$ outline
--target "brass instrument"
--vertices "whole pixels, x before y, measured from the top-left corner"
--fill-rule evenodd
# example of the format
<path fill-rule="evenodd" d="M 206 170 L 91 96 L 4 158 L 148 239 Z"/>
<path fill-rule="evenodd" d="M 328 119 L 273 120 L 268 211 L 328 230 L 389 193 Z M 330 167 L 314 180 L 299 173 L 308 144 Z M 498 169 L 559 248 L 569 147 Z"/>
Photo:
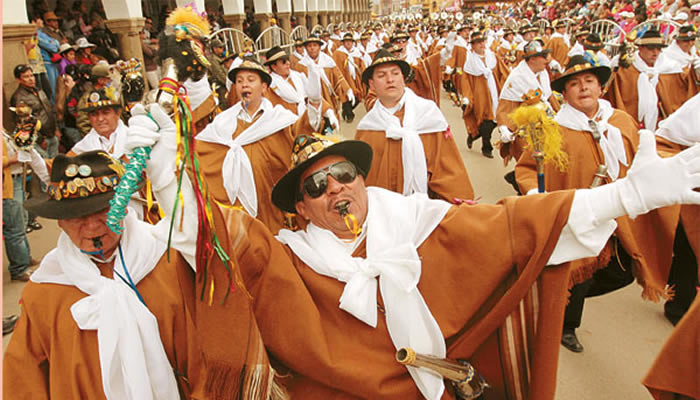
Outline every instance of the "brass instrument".
<path fill-rule="evenodd" d="M 431 356 L 418 354 L 412 348 L 400 348 L 396 354 L 396 360 L 403 365 L 428 369 L 439 374 L 450 382 L 458 399 L 475 399 L 482 395 L 485 389 L 489 387 L 488 383 L 477 373 L 471 364 L 463 360 L 454 361 Z"/>

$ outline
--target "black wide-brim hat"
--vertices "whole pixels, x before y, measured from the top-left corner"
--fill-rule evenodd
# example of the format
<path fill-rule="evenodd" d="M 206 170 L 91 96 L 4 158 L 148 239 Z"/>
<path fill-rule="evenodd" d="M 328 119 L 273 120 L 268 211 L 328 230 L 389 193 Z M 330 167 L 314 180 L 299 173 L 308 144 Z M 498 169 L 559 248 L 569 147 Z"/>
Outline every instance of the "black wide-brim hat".
<path fill-rule="evenodd" d="M 573 76 L 581 73 L 588 72 L 595 74 L 602 87 L 607 82 L 610 77 L 612 71 L 609 67 L 602 65 L 595 65 L 581 55 L 574 55 L 570 60 L 563 74 L 553 81 L 551 83 L 551 88 L 559 93 L 563 93 L 567 81 Z"/>
<path fill-rule="evenodd" d="M 375 56 L 375 57 L 371 64 L 363 71 L 362 76 L 362 80 L 365 85 L 368 85 L 369 80 L 372 78 L 374 70 L 377 66 L 389 63 L 395 64 L 399 66 L 403 74 L 404 78 L 408 77 L 411 69 L 410 65 L 405 61 L 394 56 L 388 51 L 385 49 L 380 49 Z"/>
<path fill-rule="evenodd" d="M 72 157 L 60 154 L 55 157 L 52 166 L 50 180 L 46 193 L 42 193 L 27 201 L 24 206 L 28 210 L 39 216 L 44 218 L 60 220 L 84 217 L 108 209 L 110 200 L 114 197 L 114 190 L 124 172 L 124 167 L 121 162 L 113 158 L 104 151 L 91 151 Z M 138 187 L 143 185 L 142 180 Z"/>
<path fill-rule="evenodd" d="M 121 108 L 122 104 L 117 92 L 110 87 L 96 90 L 93 90 L 88 96 L 84 107 L 82 107 L 79 111 L 89 112 L 104 108 Z"/>
<path fill-rule="evenodd" d="M 268 66 L 280 59 L 288 59 L 289 57 L 284 49 L 278 46 L 275 46 L 268 50 L 265 56 L 266 59 L 263 65 Z"/>
<path fill-rule="evenodd" d="M 228 72 L 228 77 L 232 82 L 236 83 L 236 77 L 237 73 L 244 70 L 253 71 L 257 72 L 260 76 L 263 82 L 264 82 L 269 86 L 272 80 L 271 76 L 268 72 L 254 57 L 250 56 L 244 56 L 242 62 L 236 68 L 232 69 Z"/>
<path fill-rule="evenodd" d="M 273 204 L 282 210 L 291 213 L 296 213 L 296 204 L 300 199 L 300 178 L 309 166 L 316 161 L 326 156 L 337 155 L 344 157 L 358 168 L 358 172 L 366 177 L 370 169 L 373 153 L 372 148 L 366 142 L 355 140 L 348 140 L 337 142 L 318 136 L 299 135 L 295 140 L 292 152 L 292 160 L 293 168 L 284 175 L 273 187 L 271 197 Z"/>

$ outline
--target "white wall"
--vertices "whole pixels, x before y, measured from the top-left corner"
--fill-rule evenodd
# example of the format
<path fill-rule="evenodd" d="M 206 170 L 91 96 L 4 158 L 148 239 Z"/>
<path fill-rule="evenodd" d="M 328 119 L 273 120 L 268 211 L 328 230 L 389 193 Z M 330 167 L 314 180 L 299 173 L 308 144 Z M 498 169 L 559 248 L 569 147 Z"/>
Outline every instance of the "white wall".
<path fill-rule="evenodd" d="M 103 0 L 102 4 L 103 4 L 107 20 L 118 19 L 138 18 L 143 17 L 141 4 L 141 0 Z"/>
<path fill-rule="evenodd" d="M 176 0 L 176 6 L 181 7 L 193 2 L 194 2 L 196 6 L 199 13 L 206 11 L 205 7 L 204 0 Z M 114 1 L 112 0 L 104 0 L 102 1 L 109 2 Z"/>
<path fill-rule="evenodd" d="M 271 0 L 254 0 L 254 11 L 256 14 L 267 13 L 272 13 L 272 11 Z"/>
<path fill-rule="evenodd" d="M 26 2 L 23 0 L 19 1 L 15 1 L 4 0 L 2 3 L 2 24 L 28 24 L 29 22 L 27 13 Z"/>
<path fill-rule="evenodd" d="M 223 8 L 225 15 L 229 15 L 244 14 L 244 0 L 222 0 Z"/>

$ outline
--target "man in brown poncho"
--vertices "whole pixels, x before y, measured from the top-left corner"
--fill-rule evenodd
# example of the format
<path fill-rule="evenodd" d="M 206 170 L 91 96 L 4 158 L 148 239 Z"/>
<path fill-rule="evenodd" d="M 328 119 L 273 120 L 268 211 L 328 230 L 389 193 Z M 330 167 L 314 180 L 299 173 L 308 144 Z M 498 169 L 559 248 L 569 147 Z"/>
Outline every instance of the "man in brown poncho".
<path fill-rule="evenodd" d="M 590 64 L 582 55 L 572 57 L 563 75 L 552 83 L 552 89 L 562 93 L 566 102 L 554 118 L 562 135 L 562 151 L 568 155 L 568 166 L 563 171 L 552 163 L 545 163 L 545 188 L 547 192 L 559 190 L 589 187 L 597 176 L 599 185 L 615 181 L 628 174 L 628 170 L 635 157 L 640 136 L 635 121 L 627 113 L 612 108 L 607 101 L 599 99 L 603 86 L 610 76 L 611 70 L 606 66 Z M 584 350 L 574 332 L 580 325 L 585 297 L 601 295 L 628 285 L 636 278 L 644 288 L 643 297 L 657 301 L 667 295 L 664 290 L 670 266 L 678 211 L 676 207 L 669 209 L 660 209 L 639 216 L 633 220 L 624 215 L 617 219 L 617 230 L 598 257 L 577 260 L 572 262 L 571 282 L 573 286 L 565 315 L 562 345 L 576 353 Z M 537 192 L 537 170 L 532 151 L 527 149 L 515 167 L 517 181 L 523 194 Z"/>

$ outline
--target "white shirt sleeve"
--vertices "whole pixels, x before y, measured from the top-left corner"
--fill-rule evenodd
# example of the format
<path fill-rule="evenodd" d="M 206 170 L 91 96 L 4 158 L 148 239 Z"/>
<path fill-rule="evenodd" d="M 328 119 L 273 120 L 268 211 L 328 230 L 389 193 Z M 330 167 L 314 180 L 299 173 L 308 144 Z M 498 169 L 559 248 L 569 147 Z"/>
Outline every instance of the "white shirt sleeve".
<path fill-rule="evenodd" d="M 601 221 L 596 221 L 593 204 L 599 204 L 593 200 L 598 197 L 597 192 L 593 190 L 576 190 L 567 223 L 563 229 L 553 252 L 546 265 L 555 265 L 582 258 L 597 256 L 602 250 L 610 237 L 617 227 L 616 220 L 612 219 Z"/>

